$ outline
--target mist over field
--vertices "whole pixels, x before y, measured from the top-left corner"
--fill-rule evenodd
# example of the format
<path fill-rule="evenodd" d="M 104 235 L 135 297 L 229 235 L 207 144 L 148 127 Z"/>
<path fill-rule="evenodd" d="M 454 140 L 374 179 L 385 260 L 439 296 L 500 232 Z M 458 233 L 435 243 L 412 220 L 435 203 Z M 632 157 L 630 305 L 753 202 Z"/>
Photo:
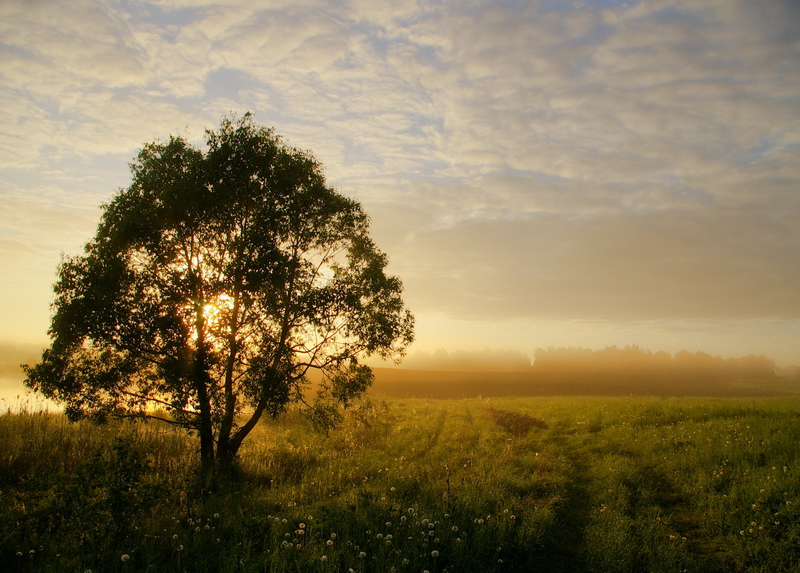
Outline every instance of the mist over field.
<path fill-rule="evenodd" d="M 771 395 L 800 392 L 799 370 L 797 365 L 778 366 L 770 357 L 751 355 L 724 358 L 701 352 L 683 351 L 673 354 L 645 349 L 632 345 L 620 348 L 612 346 L 596 350 L 578 347 L 538 348 L 533 359 L 521 351 L 496 349 L 413 352 L 396 367 L 390 368 L 379 362 L 372 366 L 376 377 L 370 395 L 381 396 L 457 398 L 482 396 L 593 395 Z M 22 382 L 24 375 L 19 364 L 37 362 L 41 351 L 36 345 L 0 345 L 0 400 L 9 405 L 25 400 L 56 408 L 53 403 L 28 393 Z"/>

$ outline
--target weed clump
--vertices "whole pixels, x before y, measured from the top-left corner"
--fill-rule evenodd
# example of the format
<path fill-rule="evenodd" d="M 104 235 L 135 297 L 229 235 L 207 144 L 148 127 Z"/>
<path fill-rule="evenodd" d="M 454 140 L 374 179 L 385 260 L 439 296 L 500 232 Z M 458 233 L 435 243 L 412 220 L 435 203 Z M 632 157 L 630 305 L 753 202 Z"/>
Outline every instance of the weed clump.
<path fill-rule="evenodd" d="M 490 417 L 499 427 L 513 435 L 519 437 L 527 435 L 532 428 L 544 429 L 548 429 L 548 424 L 542 420 L 536 418 L 527 414 L 494 408 L 487 408 L 487 412 Z"/>

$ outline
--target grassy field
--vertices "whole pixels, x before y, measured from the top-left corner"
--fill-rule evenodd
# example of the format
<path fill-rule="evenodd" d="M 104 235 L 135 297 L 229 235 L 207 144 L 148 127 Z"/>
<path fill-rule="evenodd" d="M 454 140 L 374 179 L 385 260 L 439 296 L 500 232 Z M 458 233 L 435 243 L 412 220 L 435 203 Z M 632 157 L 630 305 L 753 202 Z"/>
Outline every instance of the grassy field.
<path fill-rule="evenodd" d="M 663 572 L 797 571 L 800 566 L 800 398 L 533 397 L 450 400 L 394 399 L 365 405 L 329 436 L 314 433 L 297 414 L 262 424 L 245 445 L 239 474 L 213 492 L 202 492 L 191 471 L 197 461 L 194 440 L 160 425 L 73 426 L 57 414 L 11 413 L 0 416 L 0 560 L 7 571 L 396 571 L 431 572 L 530 571 Z"/>

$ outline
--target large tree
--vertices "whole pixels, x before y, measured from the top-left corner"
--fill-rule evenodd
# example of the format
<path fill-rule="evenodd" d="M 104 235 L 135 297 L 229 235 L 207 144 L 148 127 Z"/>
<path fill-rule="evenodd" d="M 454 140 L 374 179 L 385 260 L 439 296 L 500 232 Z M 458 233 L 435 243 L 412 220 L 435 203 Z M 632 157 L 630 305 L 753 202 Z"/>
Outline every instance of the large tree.
<path fill-rule="evenodd" d="M 198 432 L 203 465 L 231 461 L 262 415 L 278 416 L 290 403 L 303 402 L 319 422 L 336 418 L 338 403 L 346 405 L 370 385 L 373 373 L 358 360 L 368 355 L 399 358 L 413 337 L 413 317 L 403 304 L 401 280 L 386 274 L 387 258 L 369 237 L 369 220 L 359 203 L 327 187 L 320 165 L 310 153 L 288 147 L 272 130 L 256 125 L 249 113 L 240 119 L 223 118 L 219 130 L 207 132 L 207 151 L 198 150 L 179 137 L 146 145 L 131 166 L 132 182 L 106 205 L 97 232 L 81 256 L 64 258 L 58 270 L 50 334 L 52 341 L 39 364 L 26 367 L 28 387 L 64 404 L 68 417 L 104 420 L 111 416 L 157 418 Z M 319 371 L 315 392 L 309 392 L 309 373 Z"/>

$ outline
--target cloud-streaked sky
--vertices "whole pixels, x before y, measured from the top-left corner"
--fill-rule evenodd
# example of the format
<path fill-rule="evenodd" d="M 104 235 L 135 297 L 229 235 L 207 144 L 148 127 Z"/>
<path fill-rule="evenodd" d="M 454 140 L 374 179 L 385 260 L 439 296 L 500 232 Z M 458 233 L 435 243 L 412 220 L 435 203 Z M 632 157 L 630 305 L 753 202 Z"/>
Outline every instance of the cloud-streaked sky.
<path fill-rule="evenodd" d="M 178 133 L 201 146 L 206 128 L 216 128 L 223 114 L 253 111 L 257 122 L 274 127 L 291 145 L 312 150 L 325 167 L 329 183 L 360 200 L 373 219 L 373 235 L 406 285 L 406 299 L 418 319 L 416 349 L 507 348 L 532 354 L 535 347 L 637 344 L 655 350 L 701 350 L 726 356 L 763 352 L 783 363 L 800 362 L 800 4 L 794 0 L 582 0 L 351 0 L 160 0 L 3 0 L 0 9 L 0 346 L 46 343 L 51 288 L 61 253 L 77 254 L 96 229 L 102 204 L 129 181 L 128 164 L 143 144 Z"/>

